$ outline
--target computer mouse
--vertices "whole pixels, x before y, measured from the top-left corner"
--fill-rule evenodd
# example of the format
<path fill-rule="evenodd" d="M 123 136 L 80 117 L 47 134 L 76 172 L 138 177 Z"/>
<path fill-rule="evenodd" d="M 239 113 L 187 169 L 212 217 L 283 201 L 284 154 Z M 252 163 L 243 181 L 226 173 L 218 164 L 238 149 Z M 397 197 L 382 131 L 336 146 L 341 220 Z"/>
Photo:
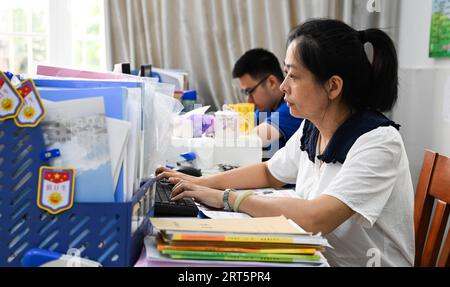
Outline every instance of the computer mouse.
<path fill-rule="evenodd" d="M 202 176 L 201 170 L 193 167 L 187 166 L 183 166 L 179 167 L 174 169 L 174 170 L 185 174 L 193 176 L 198 177 Z"/>

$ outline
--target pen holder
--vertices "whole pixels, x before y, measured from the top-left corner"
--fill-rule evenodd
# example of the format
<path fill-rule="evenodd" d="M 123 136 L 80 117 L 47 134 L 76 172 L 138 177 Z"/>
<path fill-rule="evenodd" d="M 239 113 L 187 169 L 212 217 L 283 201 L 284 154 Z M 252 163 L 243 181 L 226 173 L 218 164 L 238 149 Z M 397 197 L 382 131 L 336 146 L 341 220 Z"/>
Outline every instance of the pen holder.
<path fill-rule="evenodd" d="M 39 209 L 36 203 L 39 169 L 44 163 L 40 157 L 40 152 L 45 151 L 45 146 L 42 133 L 40 128 L 18 128 L 12 120 L 0 121 L 0 266 L 21 266 L 21 259 L 28 250 L 35 248 L 39 248 L 66 254 L 77 249 L 81 257 L 96 261 L 105 266 L 117 267 L 134 265 L 141 251 L 144 237 L 148 233 L 150 226 L 147 218 L 152 202 L 153 181 L 146 181 L 135 194 L 131 203 L 75 203 L 71 209 L 57 215 L 52 215 L 43 210 Z"/>

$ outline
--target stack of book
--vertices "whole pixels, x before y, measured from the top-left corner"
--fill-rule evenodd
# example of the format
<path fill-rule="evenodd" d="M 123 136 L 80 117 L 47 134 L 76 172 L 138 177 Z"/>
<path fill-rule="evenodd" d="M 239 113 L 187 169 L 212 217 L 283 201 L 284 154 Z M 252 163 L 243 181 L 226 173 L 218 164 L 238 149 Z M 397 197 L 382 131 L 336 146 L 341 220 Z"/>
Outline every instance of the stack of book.
<path fill-rule="evenodd" d="M 276 217 L 237 219 L 182 219 L 154 218 L 150 219 L 153 227 L 158 231 L 155 239 L 146 241 L 146 249 L 157 249 L 160 258 L 175 260 L 199 260 L 204 262 L 209 261 L 243 262 L 278 263 L 286 265 L 318 266 L 326 264 L 326 260 L 321 253 L 328 244 L 327 240 L 321 236 L 306 232 L 293 222 L 282 216 Z M 151 250 L 147 250 L 147 254 L 151 254 Z"/>

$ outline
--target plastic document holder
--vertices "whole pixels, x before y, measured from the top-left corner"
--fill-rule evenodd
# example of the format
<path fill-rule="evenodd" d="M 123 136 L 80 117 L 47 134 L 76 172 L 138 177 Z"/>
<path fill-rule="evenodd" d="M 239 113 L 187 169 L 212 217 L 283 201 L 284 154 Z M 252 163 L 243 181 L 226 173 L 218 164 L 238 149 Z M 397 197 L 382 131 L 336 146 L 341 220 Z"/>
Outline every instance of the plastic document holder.
<path fill-rule="evenodd" d="M 0 121 L 0 266 L 22 266 L 21 261 L 25 253 L 34 248 L 39 248 L 66 254 L 72 250 L 78 250 L 81 257 L 99 262 L 103 266 L 133 266 L 137 260 L 142 249 L 144 237 L 150 229 L 148 216 L 153 199 L 153 180 L 146 181 L 135 194 L 131 202 L 123 203 L 74 203 L 72 208 L 57 215 L 50 214 L 43 210 L 39 209 L 36 203 L 39 168 L 46 164 L 40 157 L 40 153 L 45 150 L 45 146 L 42 132 L 39 126 L 35 128 L 20 128 L 16 126 L 13 120 Z"/>

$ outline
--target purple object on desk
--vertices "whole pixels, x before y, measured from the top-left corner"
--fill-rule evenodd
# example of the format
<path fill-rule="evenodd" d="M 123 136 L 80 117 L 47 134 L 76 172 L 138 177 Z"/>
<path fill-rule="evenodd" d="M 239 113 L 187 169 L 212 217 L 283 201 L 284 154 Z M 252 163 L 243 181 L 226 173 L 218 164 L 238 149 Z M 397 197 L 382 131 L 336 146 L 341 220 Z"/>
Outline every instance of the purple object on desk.
<path fill-rule="evenodd" d="M 195 114 L 190 116 L 190 119 L 193 123 L 193 137 L 196 138 L 200 138 L 204 135 L 209 135 L 214 133 L 214 116 L 212 115 L 195 115 Z"/>
<path fill-rule="evenodd" d="M 203 118 L 202 128 L 203 134 L 207 135 L 213 135 L 214 133 L 214 122 L 215 118 L 214 115 L 204 115 Z"/>
<path fill-rule="evenodd" d="M 203 115 L 197 115 L 195 114 L 190 117 L 190 118 L 193 123 L 193 137 L 196 138 L 202 137 L 203 131 L 202 127 L 203 121 Z"/>

